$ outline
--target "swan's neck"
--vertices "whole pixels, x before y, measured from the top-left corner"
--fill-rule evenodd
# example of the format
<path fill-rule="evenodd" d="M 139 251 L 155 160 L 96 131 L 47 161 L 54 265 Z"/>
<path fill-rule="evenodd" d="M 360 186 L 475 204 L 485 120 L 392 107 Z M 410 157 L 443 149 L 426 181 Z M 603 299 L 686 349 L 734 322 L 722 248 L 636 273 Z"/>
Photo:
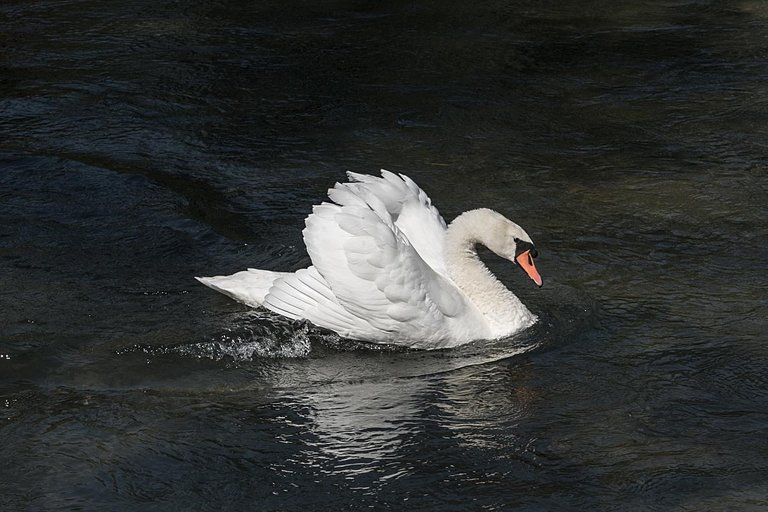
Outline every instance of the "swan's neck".
<path fill-rule="evenodd" d="M 447 272 L 456 285 L 461 289 L 484 317 L 495 337 L 501 337 L 533 323 L 536 317 L 525 307 L 519 299 L 496 278 L 478 257 L 476 248 L 478 244 L 494 246 L 493 239 L 504 235 L 504 228 L 496 217 L 501 215 L 486 208 L 463 213 L 452 222 L 447 230 L 444 254 Z"/>

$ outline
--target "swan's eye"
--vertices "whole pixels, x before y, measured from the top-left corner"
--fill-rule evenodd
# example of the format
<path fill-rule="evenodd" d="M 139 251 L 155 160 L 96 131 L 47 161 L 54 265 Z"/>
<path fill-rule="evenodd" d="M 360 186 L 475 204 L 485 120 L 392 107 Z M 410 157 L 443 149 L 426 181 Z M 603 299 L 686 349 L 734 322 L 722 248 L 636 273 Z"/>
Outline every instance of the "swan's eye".
<path fill-rule="evenodd" d="M 516 246 L 516 257 L 526 251 L 530 251 L 529 255 L 535 258 L 539 255 L 532 243 L 518 239 L 514 239 Z"/>

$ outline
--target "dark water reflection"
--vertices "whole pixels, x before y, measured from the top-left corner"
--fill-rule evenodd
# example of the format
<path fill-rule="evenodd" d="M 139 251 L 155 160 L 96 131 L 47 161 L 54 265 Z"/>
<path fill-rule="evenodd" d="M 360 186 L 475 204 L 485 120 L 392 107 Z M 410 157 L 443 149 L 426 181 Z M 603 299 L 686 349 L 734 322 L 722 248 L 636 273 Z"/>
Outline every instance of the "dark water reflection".
<path fill-rule="evenodd" d="M 765 343 L 768 246 L 766 147 L 768 136 L 768 8 L 759 1 L 619 2 L 386 3 L 60 1 L 5 2 L 0 7 L 0 348 L 0 436 L 7 455 L 0 476 L 8 510 L 300 510 L 426 510 L 762 510 L 768 502 L 768 350 Z M 447 219 L 478 205 L 500 209 L 529 230 L 540 249 L 545 288 L 536 291 L 516 270 L 489 256 L 488 263 L 543 320 L 518 338 L 431 353 L 371 349 L 246 309 L 198 285 L 190 277 L 246 268 L 295 269 L 308 265 L 300 234 L 304 216 L 346 169 L 373 173 L 380 167 L 407 173 L 426 189 Z"/>

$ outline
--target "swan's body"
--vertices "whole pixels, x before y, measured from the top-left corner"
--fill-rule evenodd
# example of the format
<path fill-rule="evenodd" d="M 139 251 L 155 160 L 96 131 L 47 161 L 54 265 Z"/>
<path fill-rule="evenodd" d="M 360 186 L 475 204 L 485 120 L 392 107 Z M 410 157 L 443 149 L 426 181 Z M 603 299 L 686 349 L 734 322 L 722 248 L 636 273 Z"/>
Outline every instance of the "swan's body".
<path fill-rule="evenodd" d="M 251 269 L 228 276 L 197 278 L 204 284 L 250 306 L 262 306 L 292 319 L 304 319 L 351 339 L 428 349 L 452 347 L 477 339 L 494 339 L 510 335 L 533 324 L 537 319 L 515 295 L 498 281 L 478 258 L 475 247 L 479 242 L 501 256 L 517 263 L 541 286 L 541 279 L 533 263 L 536 252 L 526 232 L 500 214 L 488 209 L 471 210 L 460 215 L 448 227 L 425 193 L 407 176 L 382 171 L 382 178 L 349 173 L 350 183 L 338 184 L 328 192 L 333 203 L 325 202 L 314 207 L 303 232 L 305 244 L 313 265 L 292 274 Z"/>

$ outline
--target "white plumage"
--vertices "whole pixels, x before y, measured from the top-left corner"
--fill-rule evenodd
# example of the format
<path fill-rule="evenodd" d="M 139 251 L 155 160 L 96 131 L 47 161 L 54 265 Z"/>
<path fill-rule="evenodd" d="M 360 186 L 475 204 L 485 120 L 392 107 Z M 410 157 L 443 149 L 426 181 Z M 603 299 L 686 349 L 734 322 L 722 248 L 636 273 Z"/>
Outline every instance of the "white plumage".
<path fill-rule="evenodd" d="M 382 178 L 348 172 L 350 183 L 337 183 L 327 194 L 332 201 L 315 206 L 305 222 L 304 241 L 313 265 L 293 273 L 249 269 L 229 276 L 196 278 L 204 284 L 250 306 L 262 306 L 289 318 L 308 321 L 351 339 L 428 349 L 452 347 L 474 340 L 507 336 L 533 324 L 537 318 L 491 274 L 477 256 L 474 245 L 483 244 L 501 256 L 520 264 L 537 283 L 542 284 L 531 259 L 537 254 L 524 230 L 498 213 L 487 209 L 474 210 L 460 215 L 449 228 L 426 194 L 409 177 L 382 170 Z"/>

